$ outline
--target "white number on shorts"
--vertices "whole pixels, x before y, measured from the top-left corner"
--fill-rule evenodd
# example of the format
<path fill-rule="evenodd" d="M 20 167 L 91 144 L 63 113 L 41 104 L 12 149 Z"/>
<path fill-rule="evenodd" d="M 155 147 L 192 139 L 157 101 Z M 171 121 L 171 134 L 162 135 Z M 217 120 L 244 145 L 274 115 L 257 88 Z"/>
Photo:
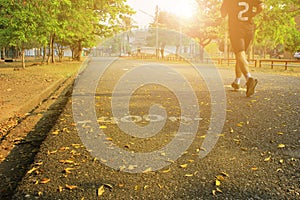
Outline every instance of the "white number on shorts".
<path fill-rule="evenodd" d="M 248 21 L 248 17 L 244 17 L 243 14 L 245 14 L 249 9 L 249 4 L 246 2 L 239 2 L 238 5 L 244 7 L 244 9 L 239 12 L 238 15 L 238 19 L 241 21 Z"/>

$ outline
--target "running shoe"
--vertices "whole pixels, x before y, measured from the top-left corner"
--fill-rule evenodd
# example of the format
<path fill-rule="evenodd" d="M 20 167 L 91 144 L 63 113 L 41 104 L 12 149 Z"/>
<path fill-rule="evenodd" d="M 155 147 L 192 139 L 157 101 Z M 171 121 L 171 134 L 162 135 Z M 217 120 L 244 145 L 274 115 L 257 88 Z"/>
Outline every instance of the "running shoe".
<path fill-rule="evenodd" d="M 250 77 L 247 82 L 246 84 L 247 88 L 246 92 L 246 96 L 249 97 L 255 93 L 255 88 L 258 82 L 258 80 L 251 77 Z"/>
<path fill-rule="evenodd" d="M 240 88 L 240 84 L 238 84 L 234 82 L 231 84 L 232 88 L 236 89 L 234 90 L 239 90 Z"/>

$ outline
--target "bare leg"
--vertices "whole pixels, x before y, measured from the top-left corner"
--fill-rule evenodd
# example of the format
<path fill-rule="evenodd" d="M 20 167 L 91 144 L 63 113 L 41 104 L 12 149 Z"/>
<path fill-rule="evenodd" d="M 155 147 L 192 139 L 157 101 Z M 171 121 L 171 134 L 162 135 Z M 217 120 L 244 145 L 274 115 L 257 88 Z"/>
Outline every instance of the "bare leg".
<path fill-rule="evenodd" d="M 236 72 L 237 78 L 239 74 L 239 78 L 240 77 L 242 73 L 245 77 L 247 81 L 250 76 L 251 76 L 249 72 L 249 64 L 247 60 L 245 51 L 240 51 L 242 52 L 239 52 L 235 54 L 236 56 L 236 61 L 238 65 L 236 68 Z"/>

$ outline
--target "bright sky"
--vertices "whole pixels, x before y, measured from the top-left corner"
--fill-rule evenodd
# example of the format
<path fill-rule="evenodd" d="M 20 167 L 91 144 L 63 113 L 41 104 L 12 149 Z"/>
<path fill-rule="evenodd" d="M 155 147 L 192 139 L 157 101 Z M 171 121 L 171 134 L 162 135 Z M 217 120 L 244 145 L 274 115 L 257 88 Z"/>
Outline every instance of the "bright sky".
<path fill-rule="evenodd" d="M 154 19 L 156 5 L 158 5 L 160 11 L 166 11 L 171 12 L 178 15 L 179 16 L 185 18 L 191 17 L 193 13 L 197 7 L 197 3 L 193 0 L 127 0 L 127 4 L 131 6 L 136 12 L 136 13 L 133 17 L 134 21 L 136 21 L 136 24 L 141 28 L 148 27 L 149 23 L 153 22 L 153 17 Z"/>

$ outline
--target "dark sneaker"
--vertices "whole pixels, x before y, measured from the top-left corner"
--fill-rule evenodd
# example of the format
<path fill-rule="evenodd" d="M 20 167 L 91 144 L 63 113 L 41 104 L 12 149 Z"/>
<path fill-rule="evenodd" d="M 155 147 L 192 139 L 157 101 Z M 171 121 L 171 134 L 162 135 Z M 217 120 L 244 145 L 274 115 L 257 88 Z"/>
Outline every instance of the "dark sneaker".
<path fill-rule="evenodd" d="M 249 97 L 254 94 L 256 85 L 257 85 L 258 81 L 258 80 L 251 77 L 250 77 L 247 82 L 246 84 L 247 88 L 246 92 L 246 96 Z"/>
<path fill-rule="evenodd" d="M 236 89 L 234 90 L 239 90 L 240 88 L 240 84 L 238 84 L 234 82 L 231 84 L 232 88 Z"/>

